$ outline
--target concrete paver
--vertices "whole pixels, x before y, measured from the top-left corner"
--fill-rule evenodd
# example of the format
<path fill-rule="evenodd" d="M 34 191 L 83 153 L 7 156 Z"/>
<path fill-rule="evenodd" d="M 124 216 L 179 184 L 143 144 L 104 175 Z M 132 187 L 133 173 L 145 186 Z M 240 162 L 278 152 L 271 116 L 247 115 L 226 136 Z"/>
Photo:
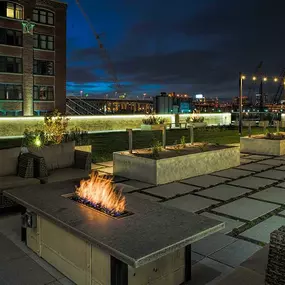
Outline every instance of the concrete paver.
<path fill-rule="evenodd" d="M 273 179 L 280 180 L 284 180 L 285 178 L 285 171 L 273 170 L 268 170 L 263 172 L 262 172 L 255 175 L 253 176 L 257 177 Z"/>
<path fill-rule="evenodd" d="M 187 185 L 185 184 L 175 182 L 173 183 L 167 184 L 156 187 L 151 188 L 144 190 L 144 192 L 159 196 L 165 198 L 169 198 L 177 196 L 177 195 L 186 194 L 198 189 L 199 189 L 199 187 Z"/>
<path fill-rule="evenodd" d="M 240 196 L 241 196 L 252 191 L 252 190 L 245 188 L 222 184 L 205 190 L 199 191 L 197 194 L 211 198 L 226 201 L 233 198 Z"/>
<path fill-rule="evenodd" d="M 249 196 L 250 197 L 269 202 L 271 202 L 279 204 L 284 204 L 285 206 L 285 189 L 277 187 L 271 187 L 266 189 Z"/>
<path fill-rule="evenodd" d="M 219 203 L 219 202 L 213 200 L 200 197 L 193 195 L 188 195 L 180 197 L 163 202 L 163 206 L 164 205 L 177 208 L 191 212 L 196 212 L 202 210 L 211 206 L 212 205 Z"/>
<path fill-rule="evenodd" d="M 252 171 L 258 172 L 262 171 L 267 170 L 273 167 L 274 166 L 269 165 L 254 163 L 250 163 L 248 164 L 244 164 L 237 167 L 238 169 L 242 169 Z"/>
<path fill-rule="evenodd" d="M 199 215 L 205 216 L 219 221 L 225 222 L 225 228 L 222 230 L 218 232 L 220 233 L 227 234 L 233 231 L 233 229 L 237 229 L 244 225 L 245 223 L 243 222 L 232 219 L 231 219 L 227 217 L 222 216 L 207 212 L 204 212 Z"/>
<path fill-rule="evenodd" d="M 285 225 L 285 217 L 273 216 L 260 223 L 240 234 L 240 235 L 254 240 L 259 241 L 266 243 L 270 243 L 270 235 L 274 230 L 279 229 L 281 226 Z"/>
<path fill-rule="evenodd" d="M 235 186 L 237 186 L 246 187 L 254 189 L 258 189 L 257 190 L 273 184 L 276 183 L 276 180 L 269 179 L 265 178 L 261 178 L 252 176 L 248 177 L 245 177 L 228 183 Z"/>
<path fill-rule="evenodd" d="M 255 244 L 242 240 L 237 240 L 237 241 L 210 255 L 209 258 L 213 259 L 229 266 L 234 267 L 234 268 L 238 266 L 246 260 L 255 253 L 263 247 L 261 247 Z"/>
<path fill-rule="evenodd" d="M 207 187 L 214 186 L 218 184 L 223 183 L 227 181 L 229 181 L 229 179 L 225 178 L 208 175 L 204 175 L 202 176 L 195 177 L 187 179 L 186 179 L 182 181 L 184 183 L 193 185 L 203 187 Z"/>
<path fill-rule="evenodd" d="M 280 207 L 278 205 L 270 203 L 255 200 L 247 198 L 242 198 L 240 199 L 227 204 L 223 205 L 219 207 L 212 210 L 219 213 L 221 213 L 234 217 L 250 221 L 254 220 Z"/>
<path fill-rule="evenodd" d="M 192 251 L 193 251 L 204 256 L 208 256 L 216 252 L 230 244 L 236 241 L 238 239 L 223 234 L 217 233 L 212 235 L 211 235 L 192 244 Z"/>
<path fill-rule="evenodd" d="M 232 179 L 236 179 L 242 177 L 247 176 L 253 173 L 252 171 L 243 170 L 237 169 L 235 169 L 231 168 L 233 169 L 228 169 L 221 171 L 212 173 L 212 175 L 221 176 L 219 177 L 224 177 Z"/>

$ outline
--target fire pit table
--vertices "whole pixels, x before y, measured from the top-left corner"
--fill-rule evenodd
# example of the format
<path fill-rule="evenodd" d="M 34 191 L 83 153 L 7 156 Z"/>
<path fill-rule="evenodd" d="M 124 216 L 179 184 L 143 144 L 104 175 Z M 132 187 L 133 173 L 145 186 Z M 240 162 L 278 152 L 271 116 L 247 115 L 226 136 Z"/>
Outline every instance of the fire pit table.
<path fill-rule="evenodd" d="M 53 266 L 77 284 L 122 285 L 145 285 L 149 284 L 178 285 L 191 279 L 191 244 L 224 228 L 224 223 L 184 211 L 172 208 L 127 194 L 125 196 L 126 208 L 123 215 L 115 217 L 89 207 L 72 199 L 75 191 L 75 182 L 68 181 L 8 190 L 4 192 L 5 196 L 23 206 L 22 225 L 22 238 L 31 249 Z"/>

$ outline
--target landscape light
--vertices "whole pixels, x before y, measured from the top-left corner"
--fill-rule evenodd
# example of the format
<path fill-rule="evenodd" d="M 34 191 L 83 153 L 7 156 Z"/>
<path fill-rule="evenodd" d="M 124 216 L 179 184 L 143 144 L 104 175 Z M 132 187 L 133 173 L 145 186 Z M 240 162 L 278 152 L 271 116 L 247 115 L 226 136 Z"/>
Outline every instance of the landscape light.
<path fill-rule="evenodd" d="M 276 78 L 274 78 L 274 82 L 277 82 L 279 80 Z"/>
<path fill-rule="evenodd" d="M 254 81 L 257 79 L 254 75 L 252 79 Z"/>
<path fill-rule="evenodd" d="M 247 78 L 243 75 L 242 74 L 241 79 L 245 80 L 243 79 L 245 79 Z"/>
<path fill-rule="evenodd" d="M 39 137 L 36 137 L 34 141 L 34 143 L 36 147 L 40 147 L 42 144 L 42 143 Z"/>
<path fill-rule="evenodd" d="M 262 79 L 266 82 L 267 81 L 267 77 L 265 77 Z"/>

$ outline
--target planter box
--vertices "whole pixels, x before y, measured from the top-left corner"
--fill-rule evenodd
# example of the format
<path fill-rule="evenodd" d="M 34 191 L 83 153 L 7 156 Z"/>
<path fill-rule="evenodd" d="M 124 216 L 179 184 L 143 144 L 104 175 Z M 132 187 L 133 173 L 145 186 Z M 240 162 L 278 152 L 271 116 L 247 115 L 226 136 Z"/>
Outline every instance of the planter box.
<path fill-rule="evenodd" d="M 280 156 L 285 154 L 285 140 L 274 140 L 266 139 L 251 137 L 252 138 L 247 137 L 243 137 L 241 138 L 240 139 L 240 151 L 243 152 L 253 153 L 258 154 L 262 154 Z"/>
<path fill-rule="evenodd" d="M 150 125 L 142 124 L 141 127 L 141 131 L 151 131 L 162 130 L 165 126 L 164 124 Z"/>
<path fill-rule="evenodd" d="M 207 125 L 207 123 L 205 122 L 199 122 L 201 123 L 197 122 L 199 123 L 189 123 L 189 126 L 193 126 L 195 128 L 200 128 L 208 126 Z"/>
<path fill-rule="evenodd" d="M 77 150 L 87 152 L 92 153 L 92 145 L 84 145 L 82 146 L 75 146 L 75 150 Z"/>
<path fill-rule="evenodd" d="M 127 152 L 117 152 L 113 153 L 114 167 L 114 175 L 116 175 L 149 183 L 157 185 L 162 184 L 197 176 L 211 173 L 217 171 L 222 170 L 240 165 L 240 155 L 239 148 L 235 147 L 226 147 L 216 150 L 212 150 L 204 152 L 194 153 L 167 158 L 159 159 L 158 160 L 132 155 Z"/>

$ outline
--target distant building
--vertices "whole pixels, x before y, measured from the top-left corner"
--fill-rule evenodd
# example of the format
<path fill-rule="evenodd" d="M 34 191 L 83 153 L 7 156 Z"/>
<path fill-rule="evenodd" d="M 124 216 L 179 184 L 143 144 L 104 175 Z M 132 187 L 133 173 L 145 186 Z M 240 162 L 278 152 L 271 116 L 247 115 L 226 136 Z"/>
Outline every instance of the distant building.
<path fill-rule="evenodd" d="M 187 113 L 191 112 L 193 108 L 192 103 L 192 98 L 190 97 L 186 94 L 176 94 L 175 92 L 167 94 L 168 93 L 162 92 L 161 93 L 161 94 L 155 97 L 154 100 L 154 107 L 155 113 L 160 114 L 183 113 Z"/>
<path fill-rule="evenodd" d="M 51 0 L 15 0 L 11 1 L 0 1 L 0 111 L 0 115 L 5 116 L 30 116 L 43 114 L 56 108 L 65 114 L 66 86 L 66 13 L 67 5 L 59 1 Z"/>
<path fill-rule="evenodd" d="M 148 100 L 130 99 L 132 98 L 126 99 L 102 99 L 86 97 L 79 97 L 71 96 L 66 98 L 66 104 L 67 114 L 72 115 L 85 115 L 116 114 L 151 114 L 153 111 L 153 100 Z"/>

